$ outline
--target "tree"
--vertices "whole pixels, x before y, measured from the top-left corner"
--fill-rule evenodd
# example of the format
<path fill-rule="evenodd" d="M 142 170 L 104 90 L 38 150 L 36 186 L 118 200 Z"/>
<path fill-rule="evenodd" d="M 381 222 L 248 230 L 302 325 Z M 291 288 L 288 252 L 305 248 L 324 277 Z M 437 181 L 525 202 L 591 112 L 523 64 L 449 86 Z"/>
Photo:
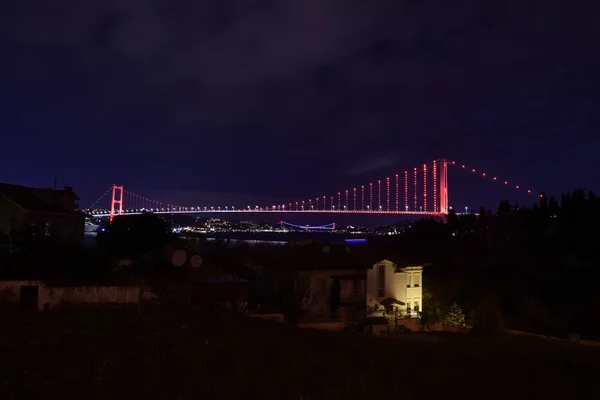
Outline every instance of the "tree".
<path fill-rule="evenodd" d="M 501 310 L 498 296 L 489 292 L 479 301 L 474 310 L 473 315 L 473 332 L 477 334 L 486 335 L 495 335 L 501 333 L 503 326 L 503 322 L 501 314 Z"/>
<path fill-rule="evenodd" d="M 284 291 L 284 317 L 288 322 L 297 323 L 300 316 L 314 307 L 318 302 L 318 296 L 311 291 L 312 282 L 309 277 L 295 276 L 287 282 L 287 286 Z"/>
<path fill-rule="evenodd" d="M 463 311 L 457 303 L 453 303 L 446 315 L 445 321 L 446 325 L 454 327 L 465 326 L 465 317 Z"/>
<path fill-rule="evenodd" d="M 103 232 L 97 233 L 97 241 L 100 246 L 111 255 L 117 257 L 122 257 L 135 258 L 140 255 L 165 246 L 172 242 L 174 236 L 170 224 L 162 218 L 154 214 L 146 213 L 145 214 L 121 216 L 115 218 L 111 225 Z"/>
<path fill-rule="evenodd" d="M 442 316 L 439 302 L 430 291 L 423 289 L 423 310 L 419 314 L 420 319 L 422 328 L 430 328 L 442 320 Z M 463 321 L 464 323 L 464 316 Z"/>

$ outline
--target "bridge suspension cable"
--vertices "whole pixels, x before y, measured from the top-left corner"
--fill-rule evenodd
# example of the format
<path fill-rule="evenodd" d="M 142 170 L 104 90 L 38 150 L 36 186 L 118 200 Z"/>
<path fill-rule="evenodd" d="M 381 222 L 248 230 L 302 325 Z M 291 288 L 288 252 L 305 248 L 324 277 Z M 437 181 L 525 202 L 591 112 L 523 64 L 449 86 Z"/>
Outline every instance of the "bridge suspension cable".
<path fill-rule="evenodd" d="M 507 180 L 503 180 L 497 176 L 493 175 L 475 168 L 468 167 L 464 164 L 460 164 L 455 161 L 448 161 L 449 165 L 455 166 L 459 169 L 467 171 L 479 176 L 487 179 L 501 184 L 512 188 L 521 192 L 521 193 L 532 194 L 533 190 L 526 188 L 521 185 L 512 183 Z"/>
<path fill-rule="evenodd" d="M 335 222 L 328 224 L 317 226 L 313 226 L 305 225 L 305 226 L 289 223 L 285 221 L 280 221 L 280 224 L 300 229 L 305 229 L 310 230 L 308 229 L 317 230 L 335 230 L 336 228 L 336 224 Z"/>
<path fill-rule="evenodd" d="M 110 186 L 99 198 L 88 207 L 89 210 L 94 209 L 94 208 L 104 197 L 108 195 L 108 193 L 112 190 L 112 186 Z"/>

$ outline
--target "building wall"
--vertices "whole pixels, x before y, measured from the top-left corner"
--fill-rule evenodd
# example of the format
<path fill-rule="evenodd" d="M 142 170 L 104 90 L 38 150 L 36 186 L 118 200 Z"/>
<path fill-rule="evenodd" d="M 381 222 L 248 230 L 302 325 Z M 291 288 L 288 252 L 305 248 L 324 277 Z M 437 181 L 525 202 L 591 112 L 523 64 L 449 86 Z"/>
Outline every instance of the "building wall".
<path fill-rule="evenodd" d="M 338 269 L 333 270 L 319 270 L 301 271 L 300 274 L 301 277 L 310 279 L 311 283 L 310 292 L 312 296 L 316 296 L 317 302 L 310 311 L 316 314 L 329 315 L 330 311 L 331 293 L 331 288 L 334 281 L 333 276 L 342 276 L 356 275 L 360 283 L 357 296 L 361 302 L 364 300 L 366 291 L 365 287 L 364 272 L 353 269 L 342 270 Z M 349 280 L 340 281 L 341 289 L 340 300 L 350 299 L 353 295 L 352 284 Z"/>
<path fill-rule="evenodd" d="M 53 307 L 63 304 L 138 304 L 139 288 L 135 286 L 92 286 L 70 287 L 55 287 L 45 286 L 41 281 L 0 281 L 0 290 L 8 291 L 12 293 L 11 297 L 13 301 L 18 302 L 20 295 L 21 286 L 39 286 L 38 299 L 38 309 L 42 310 L 46 307 Z M 146 289 L 144 292 L 144 300 L 150 300 L 157 297 L 151 291 Z"/>
<path fill-rule="evenodd" d="M 139 293 L 139 287 L 133 286 L 82 286 L 80 287 L 45 287 L 44 289 L 48 291 L 48 295 L 50 307 L 62 304 L 137 304 Z M 156 297 L 152 292 L 146 289 L 144 292 L 144 300 L 150 300 Z"/>
<path fill-rule="evenodd" d="M 28 218 L 31 222 L 36 224 L 36 230 L 41 231 L 47 230 L 47 234 L 56 235 L 61 242 L 73 244 L 82 244 L 85 230 L 85 218 L 83 215 L 75 214 L 54 214 L 36 213 L 34 214 L 29 214 Z"/>
<path fill-rule="evenodd" d="M 60 241 L 72 244 L 82 244 L 84 235 L 85 225 L 85 216 L 78 214 L 60 214 L 30 213 L 25 211 L 13 202 L 0 195 L 0 234 L 8 235 L 13 230 L 20 227 L 24 222 L 36 224 L 34 229 L 41 234 L 47 233 L 57 235 Z"/>
<path fill-rule="evenodd" d="M 7 200 L 4 196 L 0 195 L 0 234 L 4 234 L 7 235 L 11 233 L 13 223 L 20 223 L 23 217 L 22 209 L 11 201 Z"/>
<path fill-rule="evenodd" d="M 400 301 L 406 304 L 406 306 L 399 306 L 400 312 L 406 312 L 409 304 L 412 312 L 416 316 L 415 303 L 420 311 L 422 309 L 422 271 L 420 267 L 414 267 L 414 271 L 409 268 L 402 271 L 398 269 L 396 264 L 387 260 L 383 260 L 375 265 L 367 271 L 367 306 L 371 307 L 376 305 L 380 305 L 381 301 L 387 298 L 392 298 Z M 379 265 L 384 266 L 385 276 L 384 292 L 383 296 L 379 296 Z"/>
<path fill-rule="evenodd" d="M 38 309 L 41 310 L 43 309 L 45 303 L 49 303 L 49 299 L 48 292 L 44 290 L 43 283 L 39 281 L 0 281 L 0 291 L 4 291 L 12 293 L 11 297 L 3 296 L 8 299 L 14 302 L 19 302 L 20 298 L 21 286 L 39 286 L 38 299 Z"/>

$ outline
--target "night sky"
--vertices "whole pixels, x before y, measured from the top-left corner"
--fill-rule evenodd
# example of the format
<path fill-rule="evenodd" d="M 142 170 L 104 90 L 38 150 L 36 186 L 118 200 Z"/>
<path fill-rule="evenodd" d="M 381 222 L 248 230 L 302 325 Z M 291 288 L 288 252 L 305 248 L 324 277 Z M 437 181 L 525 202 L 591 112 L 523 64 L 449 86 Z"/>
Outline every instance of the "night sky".
<path fill-rule="evenodd" d="M 129 190 L 165 201 L 197 203 L 234 200 L 262 201 L 257 196 L 285 201 L 332 194 L 444 156 L 538 191 L 558 193 L 582 186 L 600 191 L 597 155 L 600 151 L 600 33 L 597 1 L 449 0 L 328 0 L 216 1 L 67 0 L 45 1 L 20 0 L 3 3 L 0 15 L 0 126 L 0 182 L 51 187 L 57 174 L 59 186 L 73 185 L 87 207 L 113 183 L 124 184 Z M 482 178 L 452 170 L 450 174 L 451 204 L 456 208 L 486 205 L 495 208 L 501 199 L 521 196 Z"/>

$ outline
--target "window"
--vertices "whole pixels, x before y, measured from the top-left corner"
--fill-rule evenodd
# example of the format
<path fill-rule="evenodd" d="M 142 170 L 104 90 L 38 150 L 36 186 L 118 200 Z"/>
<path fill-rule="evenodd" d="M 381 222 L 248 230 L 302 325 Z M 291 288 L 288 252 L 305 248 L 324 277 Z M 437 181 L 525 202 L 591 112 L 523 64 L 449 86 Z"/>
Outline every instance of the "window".
<path fill-rule="evenodd" d="M 407 273 L 407 288 L 410 288 L 412 285 L 412 273 L 408 272 L 410 273 Z"/>
<path fill-rule="evenodd" d="M 414 309 L 415 313 L 418 313 L 419 311 L 419 303 L 418 301 L 414 301 Z"/>
<path fill-rule="evenodd" d="M 383 265 L 379 265 L 378 268 L 378 297 L 384 297 L 385 289 L 385 266 Z"/>
<path fill-rule="evenodd" d="M 358 298 L 360 289 L 360 281 L 355 279 L 356 280 L 352 280 L 352 292 L 353 298 Z"/>
<path fill-rule="evenodd" d="M 413 287 L 420 287 L 420 274 L 418 273 L 414 273 L 413 276 Z"/>

